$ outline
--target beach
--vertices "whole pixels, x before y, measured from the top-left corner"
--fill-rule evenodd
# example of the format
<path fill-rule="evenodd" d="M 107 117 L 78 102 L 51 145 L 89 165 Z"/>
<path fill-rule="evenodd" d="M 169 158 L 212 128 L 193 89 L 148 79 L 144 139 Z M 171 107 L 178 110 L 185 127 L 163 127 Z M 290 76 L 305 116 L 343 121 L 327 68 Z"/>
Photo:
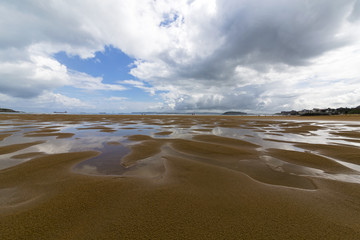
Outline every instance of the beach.
<path fill-rule="evenodd" d="M 0 114 L 0 229 L 1 239 L 356 239 L 360 237 L 360 115 L 304 117 L 274 116 L 126 115 L 19 114 Z"/>

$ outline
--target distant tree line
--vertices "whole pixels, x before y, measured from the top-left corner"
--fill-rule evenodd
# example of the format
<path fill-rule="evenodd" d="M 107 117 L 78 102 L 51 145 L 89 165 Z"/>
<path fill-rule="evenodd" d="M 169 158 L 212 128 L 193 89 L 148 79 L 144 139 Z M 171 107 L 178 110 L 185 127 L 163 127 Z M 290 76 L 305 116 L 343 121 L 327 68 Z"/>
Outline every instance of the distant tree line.
<path fill-rule="evenodd" d="M 19 112 L 11 109 L 4 108 L 0 108 L 0 112 Z"/>
<path fill-rule="evenodd" d="M 283 111 L 277 114 L 282 115 L 290 115 L 309 116 L 328 115 L 333 115 L 352 114 L 360 114 L 360 106 L 354 108 L 342 107 L 334 109 L 335 108 L 326 108 L 324 109 L 314 108 L 310 110 L 306 109 L 304 109 L 300 111 L 293 110 L 289 111 Z"/>

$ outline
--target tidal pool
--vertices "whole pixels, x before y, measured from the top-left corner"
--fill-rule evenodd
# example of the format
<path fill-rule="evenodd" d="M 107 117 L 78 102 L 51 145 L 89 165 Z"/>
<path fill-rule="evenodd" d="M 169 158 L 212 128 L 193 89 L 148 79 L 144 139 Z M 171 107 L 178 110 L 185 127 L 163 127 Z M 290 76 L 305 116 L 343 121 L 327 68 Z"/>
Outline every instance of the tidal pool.
<path fill-rule="evenodd" d="M 134 176 L 140 172 L 152 172 L 148 176 L 152 177 L 161 175 L 165 170 L 164 162 L 167 155 L 176 155 L 192 160 L 242 172 L 257 180 L 272 184 L 277 184 L 282 181 L 270 179 L 304 177 L 326 178 L 341 181 L 360 183 L 360 156 L 358 161 L 335 157 L 331 151 L 323 150 L 322 146 L 346 146 L 356 153 L 360 153 L 360 142 L 355 133 L 360 133 L 359 122 L 343 121 L 270 120 L 215 117 L 198 118 L 171 116 L 155 118 L 139 117 L 132 116 L 122 119 L 112 120 L 105 117 L 96 121 L 48 121 L 26 120 L 0 120 L 0 136 L 4 136 L 0 144 L 0 169 L 5 169 L 35 158 L 41 155 L 72 152 L 77 152 L 93 150 L 100 152 L 98 156 L 76 164 L 72 170 L 81 174 Z M 334 166 L 330 172 L 315 163 L 310 164 L 308 158 L 320 157 L 329 163 L 337 163 L 339 172 Z M 203 138 L 199 141 L 194 136 L 216 136 L 234 140 L 234 144 Z M 198 144 L 198 148 L 194 150 L 180 146 L 179 140 L 186 141 L 189 146 Z M 131 164 L 124 164 L 123 160 L 133 154 Z M 307 155 L 296 157 L 291 157 L 297 152 L 307 153 Z M 134 155 L 134 151 L 146 152 L 141 156 Z M 281 150 L 284 157 L 279 157 L 276 150 Z M 213 150 L 217 146 L 225 147 L 220 151 Z M 243 146 L 245 142 L 253 144 L 253 147 Z M 316 146 L 319 148 L 309 149 L 304 146 Z M 236 149 L 243 149 L 244 154 Z M 153 150 L 155 144 L 158 151 Z M 137 138 L 132 136 L 141 136 Z M 239 140 L 244 142 L 235 142 Z"/>

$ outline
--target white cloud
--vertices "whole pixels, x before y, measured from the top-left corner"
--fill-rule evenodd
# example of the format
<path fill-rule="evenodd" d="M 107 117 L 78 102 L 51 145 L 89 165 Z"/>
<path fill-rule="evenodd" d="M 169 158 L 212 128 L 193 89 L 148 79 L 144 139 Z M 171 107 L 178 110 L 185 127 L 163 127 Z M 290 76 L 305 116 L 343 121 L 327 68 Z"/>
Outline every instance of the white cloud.
<path fill-rule="evenodd" d="M 25 98 L 31 98 L 41 96 L 44 92 L 54 90 L 60 87 L 66 86 L 70 86 L 81 89 L 92 90 L 115 90 L 120 91 L 126 89 L 122 86 L 117 84 L 104 84 L 102 77 L 94 77 L 84 73 L 68 70 L 66 66 L 61 64 L 51 57 L 47 56 L 29 54 L 29 61 L 12 61 L 10 62 L 6 61 L 0 62 L 0 83 L 1 85 L 0 92 L 14 97 Z"/>
<path fill-rule="evenodd" d="M 103 99 L 99 98 L 95 98 L 91 100 L 91 104 L 94 109 L 90 111 L 92 112 L 96 112 L 117 113 L 124 113 L 154 111 L 160 111 L 163 105 L 163 103 L 159 102 L 141 101 L 135 100 L 130 100 L 126 98 L 122 97 L 113 97 L 115 96 Z"/>
<path fill-rule="evenodd" d="M 318 106 L 360 105 L 357 95 L 359 87 L 360 44 L 359 39 L 360 0 L 311 1 L 295 0 L 291 1 L 275 0 L 264 1 L 256 0 L 196 0 L 192 1 L 112 0 L 93 1 L 75 0 L 70 2 L 56 1 L 3 1 L 0 5 L 0 81 L 0 89 L 3 99 L 7 96 L 29 98 L 38 98 L 65 85 L 87 90 L 125 90 L 124 85 L 136 87 L 155 96 L 159 91 L 164 103 L 156 108 L 185 110 L 198 109 L 245 109 L 261 111 L 274 111 L 283 108 L 300 108 Z M 60 51 L 85 58 L 94 57 L 94 52 L 102 50 L 108 45 L 118 48 L 135 59 L 130 73 L 139 79 L 121 81 L 117 84 L 104 84 L 102 78 L 69 70 L 54 59 L 52 55 Z"/>
<path fill-rule="evenodd" d="M 146 86 L 145 87 L 145 83 L 140 81 L 132 80 L 122 80 L 124 81 L 120 81 L 117 83 L 123 84 L 130 85 L 137 88 L 144 90 L 146 92 L 150 93 L 151 96 L 155 95 L 155 90 L 156 92 L 155 88 L 150 87 Z"/>
<path fill-rule="evenodd" d="M 92 107 L 88 104 L 84 103 L 80 100 L 76 98 L 65 96 L 61 94 L 49 92 L 46 92 L 46 93 L 40 96 L 39 97 L 37 101 L 42 104 L 44 104 L 52 106 L 56 106 L 57 108 L 62 107 L 68 109 L 86 108 L 90 108 Z"/>
<path fill-rule="evenodd" d="M 69 71 L 69 76 L 71 83 L 72 86 L 77 88 L 91 90 L 116 90 L 120 91 L 125 89 L 123 86 L 115 84 L 106 84 L 102 83 L 102 77 L 93 77 L 85 73 L 78 72 L 74 71 Z"/>
<path fill-rule="evenodd" d="M 123 97 L 117 97 L 111 96 L 113 97 L 106 98 L 106 100 L 111 101 L 117 101 L 121 102 L 128 99 L 129 98 Z"/>
<path fill-rule="evenodd" d="M 67 74 L 67 70 L 65 66 L 48 57 L 42 56 L 30 56 L 29 61 L 13 61 L 9 62 L 7 61 L 0 62 L 0 77 L 1 85 L 0 92 L 12 96 L 26 98 L 35 97 L 42 94 L 45 90 L 54 89 L 69 83 L 69 78 Z"/>
<path fill-rule="evenodd" d="M 27 99 L 12 97 L 8 95 L 2 94 L 0 92 L 0 106 L 12 106 L 12 108 L 20 111 L 33 112 L 44 112 L 63 111 L 67 110 L 68 111 L 73 111 L 77 112 L 92 109 L 95 107 L 90 104 L 84 102 L 77 98 L 71 97 L 66 96 L 58 93 L 54 93 L 49 91 L 46 91 L 41 95 L 33 98 Z"/>

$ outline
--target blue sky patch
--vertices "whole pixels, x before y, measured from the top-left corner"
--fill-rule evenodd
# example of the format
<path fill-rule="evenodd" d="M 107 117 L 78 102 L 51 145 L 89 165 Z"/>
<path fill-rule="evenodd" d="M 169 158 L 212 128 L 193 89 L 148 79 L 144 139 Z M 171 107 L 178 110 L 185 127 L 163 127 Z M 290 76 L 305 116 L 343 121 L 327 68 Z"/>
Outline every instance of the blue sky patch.
<path fill-rule="evenodd" d="M 79 72 L 83 72 L 95 77 L 103 77 L 103 83 L 114 83 L 117 81 L 121 80 L 136 79 L 131 75 L 129 73 L 130 69 L 129 65 L 135 60 L 124 53 L 120 50 L 111 46 L 106 46 L 104 52 L 96 52 L 94 58 L 82 59 L 78 56 L 69 56 L 63 51 L 55 54 L 54 57 L 55 59 L 68 68 Z"/>
<path fill-rule="evenodd" d="M 102 77 L 102 83 L 109 84 L 121 85 L 125 87 L 125 90 L 90 90 L 82 89 L 80 90 L 73 87 L 67 86 L 60 88 L 57 92 L 67 95 L 76 97 L 82 100 L 86 101 L 90 99 L 89 92 L 92 92 L 90 97 L 107 97 L 105 98 L 117 97 L 131 100 L 149 102 L 153 102 L 155 98 L 143 89 L 132 86 L 134 85 L 120 83 L 123 81 L 128 80 L 139 80 L 129 73 L 131 69 L 131 64 L 136 60 L 130 57 L 120 50 L 111 46 L 106 46 L 104 52 L 96 52 L 94 58 L 83 59 L 78 56 L 70 56 L 64 51 L 55 54 L 54 57 L 59 62 L 67 67 L 70 72 L 72 70 L 78 72 L 85 73 L 94 77 Z M 144 83 L 143 87 L 152 87 L 148 84 Z"/>
<path fill-rule="evenodd" d="M 162 22 L 158 25 L 162 27 L 167 27 L 177 20 L 179 17 L 179 15 L 175 13 L 176 14 L 167 14 L 163 17 L 163 21 L 160 21 Z"/>

